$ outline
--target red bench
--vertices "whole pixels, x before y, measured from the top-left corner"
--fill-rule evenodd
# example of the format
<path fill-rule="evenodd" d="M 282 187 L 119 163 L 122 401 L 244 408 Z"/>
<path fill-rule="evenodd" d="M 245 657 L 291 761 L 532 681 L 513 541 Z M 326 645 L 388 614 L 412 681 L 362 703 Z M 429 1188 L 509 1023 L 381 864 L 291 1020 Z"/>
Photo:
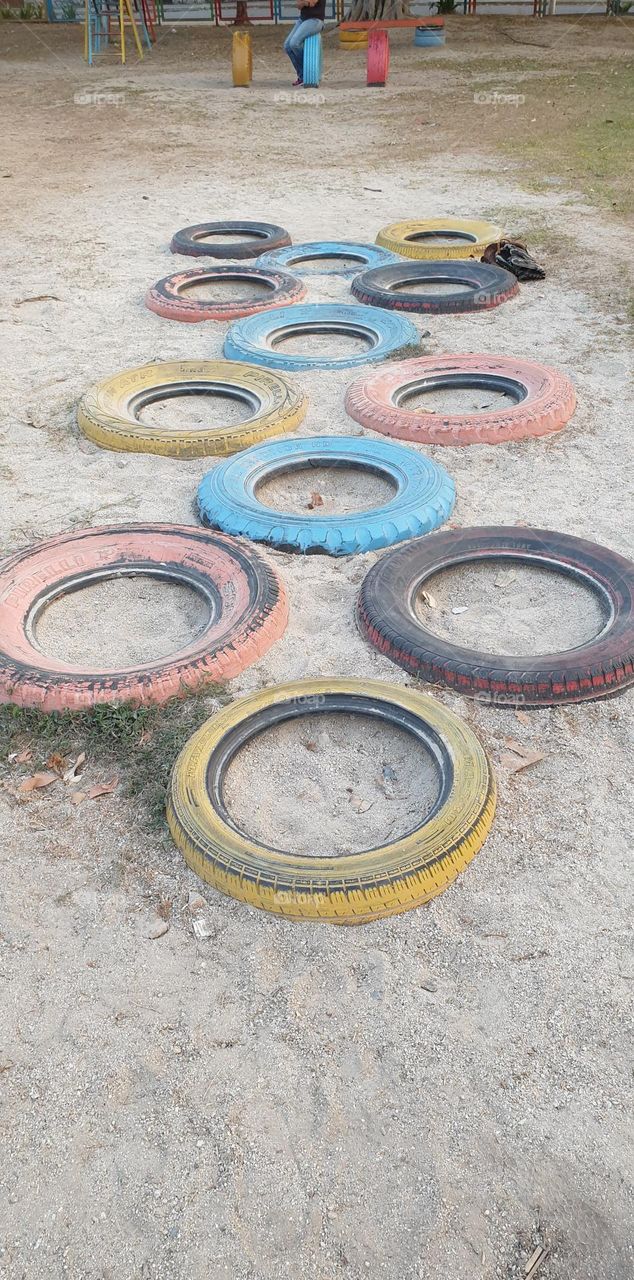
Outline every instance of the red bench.
<path fill-rule="evenodd" d="M 367 81 L 368 86 L 384 86 L 388 78 L 390 55 L 388 30 L 396 28 L 409 28 L 421 26 L 444 28 L 444 17 L 414 18 L 386 20 L 348 21 L 340 22 L 340 30 L 368 30 Z"/>

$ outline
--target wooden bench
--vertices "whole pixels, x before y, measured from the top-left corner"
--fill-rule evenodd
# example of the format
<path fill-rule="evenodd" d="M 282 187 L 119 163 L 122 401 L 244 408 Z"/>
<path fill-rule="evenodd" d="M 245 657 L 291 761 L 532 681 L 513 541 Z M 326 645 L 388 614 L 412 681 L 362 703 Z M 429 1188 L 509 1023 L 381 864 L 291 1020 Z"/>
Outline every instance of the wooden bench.
<path fill-rule="evenodd" d="M 368 86 L 384 86 L 388 78 L 390 54 L 389 39 L 389 29 L 414 28 L 421 26 L 444 28 L 444 17 L 435 17 L 355 21 L 345 21 L 340 24 L 340 30 L 368 30 L 367 81 Z"/>

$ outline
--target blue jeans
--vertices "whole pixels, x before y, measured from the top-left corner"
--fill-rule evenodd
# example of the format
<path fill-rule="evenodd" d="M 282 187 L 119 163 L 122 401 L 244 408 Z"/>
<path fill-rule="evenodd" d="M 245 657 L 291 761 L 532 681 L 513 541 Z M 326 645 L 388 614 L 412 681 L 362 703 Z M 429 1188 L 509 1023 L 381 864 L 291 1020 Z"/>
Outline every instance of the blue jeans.
<path fill-rule="evenodd" d="M 324 25 L 323 21 L 318 19 L 311 19 L 303 20 L 299 17 L 294 26 L 284 42 L 284 49 L 291 61 L 299 80 L 303 82 L 303 46 L 306 38 L 321 31 Z"/>

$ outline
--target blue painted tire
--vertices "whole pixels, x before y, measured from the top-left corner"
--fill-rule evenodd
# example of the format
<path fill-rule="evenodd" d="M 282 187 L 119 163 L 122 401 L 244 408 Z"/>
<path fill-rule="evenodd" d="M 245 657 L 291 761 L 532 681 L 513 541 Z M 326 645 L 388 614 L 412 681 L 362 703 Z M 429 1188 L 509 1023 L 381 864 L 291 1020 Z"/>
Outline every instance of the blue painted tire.
<path fill-rule="evenodd" d="M 306 38 L 303 47 L 303 81 L 304 87 L 318 87 L 321 81 L 322 69 L 322 47 L 321 34 L 317 33 Z"/>
<path fill-rule="evenodd" d="M 258 260 L 258 266 L 267 269 L 289 268 L 295 276 L 315 276 L 328 275 L 344 277 L 353 277 L 361 272 L 375 267 L 402 264 L 402 258 L 375 245 L 361 243 L 350 241 L 342 242 L 311 242 L 284 247 L 261 256 Z M 318 262 L 322 257 L 349 259 L 356 259 L 356 265 L 349 267 L 319 267 Z M 308 265 L 314 259 L 318 265 Z"/>
<path fill-rule="evenodd" d="M 445 37 L 444 33 L 440 35 L 435 33 L 432 29 L 428 31 L 423 31 L 416 28 L 414 36 L 414 45 L 420 47 L 424 47 L 441 46 L 445 44 Z"/>
<path fill-rule="evenodd" d="M 365 438 L 317 436 L 260 444 L 220 463 L 203 478 L 198 490 L 198 509 L 202 522 L 228 533 L 263 542 L 281 550 L 342 556 L 374 550 L 429 533 L 447 520 L 455 501 L 454 481 L 442 467 L 413 449 Z M 360 467 L 383 477 L 396 486 L 395 496 L 382 506 L 345 515 L 326 517 L 280 512 L 257 501 L 256 488 L 278 473 L 327 465 Z"/>
<path fill-rule="evenodd" d="M 419 333 L 411 321 L 398 313 L 361 305 L 331 304 L 303 304 L 284 307 L 247 317 L 234 323 L 229 330 L 224 343 L 224 354 L 226 358 L 287 370 L 333 369 L 361 366 L 384 359 L 406 345 L 420 344 Z M 284 334 L 295 336 L 304 326 L 307 332 L 328 331 L 366 338 L 371 345 L 367 351 L 336 357 L 287 354 L 274 348 L 273 339 Z"/>

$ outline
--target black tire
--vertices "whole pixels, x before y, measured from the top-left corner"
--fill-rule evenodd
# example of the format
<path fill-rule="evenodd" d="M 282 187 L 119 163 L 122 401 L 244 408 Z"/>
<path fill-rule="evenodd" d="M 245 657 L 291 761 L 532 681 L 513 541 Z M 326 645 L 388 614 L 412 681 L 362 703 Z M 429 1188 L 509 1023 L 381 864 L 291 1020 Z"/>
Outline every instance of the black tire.
<path fill-rule="evenodd" d="M 351 286 L 353 295 L 363 303 L 384 308 L 420 313 L 458 313 L 493 308 L 519 292 L 518 282 L 512 274 L 499 267 L 468 260 L 456 261 L 433 260 L 418 262 L 407 262 L 370 269 L 356 276 Z M 415 283 L 457 283 L 468 287 L 446 295 L 406 292 L 399 286 Z"/>
<path fill-rule="evenodd" d="M 291 244 L 290 236 L 283 228 L 273 224 L 245 221 L 228 221 L 224 222 L 211 222 L 187 227 L 175 232 L 170 245 L 171 252 L 186 255 L 236 260 L 254 258 L 265 252 Z M 258 237 L 256 240 L 238 240 L 234 242 L 213 244 L 213 242 L 203 241 L 201 237 L 212 234 L 224 235 L 233 233 Z"/>
<path fill-rule="evenodd" d="M 634 683 L 634 563 L 595 543 L 552 531 L 514 527 L 484 527 L 438 532 L 386 554 L 371 569 L 362 583 L 357 606 L 358 625 L 373 645 L 403 669 L 431 683 L 443 685 L 493 704 L 533 707 L 598 699 Z M 414 612 L 415 596 L 427 580 L 440 571 L 459 565 L 501 558 L 558 570 L 583 582 L 599 596 L 607 616 L 606 625 L 596 638 L 561 653 L 505 657 L 456 646 L 429 631 Z"/>

